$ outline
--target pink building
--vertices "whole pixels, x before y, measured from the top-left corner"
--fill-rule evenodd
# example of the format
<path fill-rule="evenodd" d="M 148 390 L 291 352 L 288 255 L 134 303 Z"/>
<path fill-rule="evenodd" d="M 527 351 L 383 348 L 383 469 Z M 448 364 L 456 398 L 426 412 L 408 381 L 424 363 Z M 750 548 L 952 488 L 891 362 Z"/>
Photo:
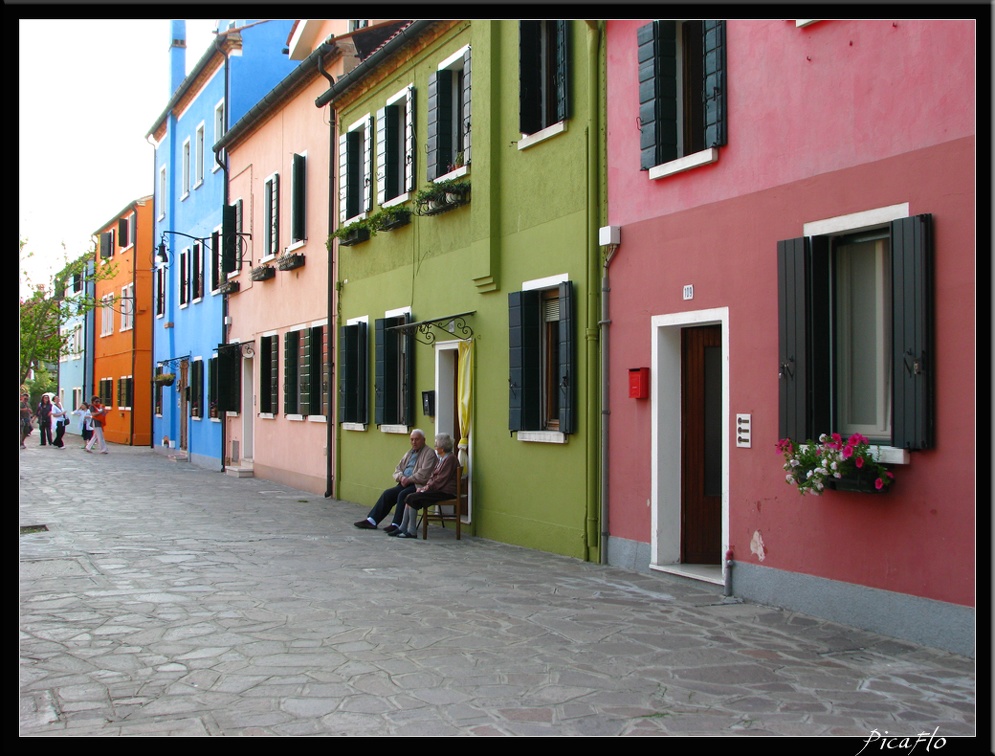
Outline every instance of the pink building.
<path fill-rule="evenodd" d="M 970 655 L 975 646 L 975 395 L 976 21 L 733 20 L 722 22 L 623 20 L 607 24 L 608 223 L 621 231 L 608 264 L 608 561 L 621 567 L 668 572 L 726 585 L 732 594 Z M 833 490 L 804 498 L 787 480 L 775 442 L 788 435 L 798 442 L 834 431 L 867 435 L 896 481 L 884 495 Z"/>

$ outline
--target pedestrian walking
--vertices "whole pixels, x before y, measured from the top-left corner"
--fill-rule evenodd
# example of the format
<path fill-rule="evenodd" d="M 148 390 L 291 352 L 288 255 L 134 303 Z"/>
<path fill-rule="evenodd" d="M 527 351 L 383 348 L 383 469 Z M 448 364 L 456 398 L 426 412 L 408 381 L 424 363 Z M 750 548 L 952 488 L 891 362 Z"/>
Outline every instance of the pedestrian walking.
<path fill-rule="evenodd" d="M 20 443 L 20 448 L 26 448 L 25 441 L 32 431 L 32 423 L 31 425 L 32 411 L 30 405 L 29 393 L 22 393 L 20 399 L 19 431 Z"/>
<path fill-rule="evenodd" d="M 98 447 L 98 453 L 105 454 L 109 453 L 105 442 L 103 430 L 108 412 L 100 397 L 95 395 L 91 400 L 90 412 L 93 428 L 93 435 L 84 448 L 86 452 L 90 452 L 95 443 Z"/>
<path fill-rule="evenodd" d="M 63 439 L 69 420 L 69 415 L 63 407 L 61 399 L 57 394 L 52 397 L 51 420 L 55 432 L 53 444 L 56 448 L 65 449 L 65 444 Z"/>
<path fill-rule="evenodd" d="M 89 442 L 93 435 L 93 427 L 89 404 L 86 402 L 82 402 L 79 408 L 73 411 L 73 415 L 79 416 L 81 423 L 81 435 L 84 443 Z"/>
<path fill-rule="evenodd" d="M 52 404 L 48 393 L 42 394 L 42 396 L 37 408 L 36 413 L 40 434 L 40 446 L 52 445 L 53 441 L 51 426 L 51 414 Z"/>

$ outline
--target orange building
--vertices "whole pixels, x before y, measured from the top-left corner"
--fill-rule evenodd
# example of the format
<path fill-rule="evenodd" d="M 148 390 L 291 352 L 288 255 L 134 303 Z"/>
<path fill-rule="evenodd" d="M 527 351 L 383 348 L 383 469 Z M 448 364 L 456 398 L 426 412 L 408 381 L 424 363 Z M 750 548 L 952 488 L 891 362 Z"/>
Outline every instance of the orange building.
<path fill-rule="evenodd" d="M 153 258 L 152 225 L 153 197 L 146 196 L 130 203 L 95 232 L 97 280 L 95 286 L 96 309 L 93 361 L 94 394 L 99 395 L 109 410 L 104 431 L 107 442 L 134 445 L 151 445 L 152 347 L 152 282 Z"/>

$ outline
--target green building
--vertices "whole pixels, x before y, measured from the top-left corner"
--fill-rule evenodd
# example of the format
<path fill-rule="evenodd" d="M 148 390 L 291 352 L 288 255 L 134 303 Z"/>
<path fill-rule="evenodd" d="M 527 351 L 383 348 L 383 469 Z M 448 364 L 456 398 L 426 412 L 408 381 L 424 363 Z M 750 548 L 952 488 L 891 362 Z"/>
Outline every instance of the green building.
<path fill-rule="evenodd" d="M 435 433 L 448 432 L 461 441 L 469 482 L 467 525 L 477 536 L 599 562 L 600 535 L 599 314 L 602 257 L 597 235 L 604 213 L 604 86 L 603 21 L 414 21 L 327 90 L 316 104 L 331 106 L 336 150 L 332 165 L 338 196 L 334 250 L 338 329 L 336 497 L 370 507 L 385 487 L 414 427 L 424 429 L 430 445 Z"/>

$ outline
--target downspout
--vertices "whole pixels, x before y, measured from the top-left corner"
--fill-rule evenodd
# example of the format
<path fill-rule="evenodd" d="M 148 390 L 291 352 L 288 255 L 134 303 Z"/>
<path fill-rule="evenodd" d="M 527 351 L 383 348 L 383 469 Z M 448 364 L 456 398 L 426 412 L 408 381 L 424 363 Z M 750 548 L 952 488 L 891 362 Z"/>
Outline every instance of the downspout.
<path fill-rule="evenodd" d="M 222 51 L 219 43 L 220 37 L 216 36 L 214 42 L 215 48 L 225 56 L 224 103 L 224 109 L 225 129 L 227 130 L 229 116 L 230 60 L 228 55 Z M 215 150 L 215 160 L 223 174 L 223 191 L 222 212 L 229 202 L 229 172 L 226 155 L 222 160 L 221 150 Z M 227 416 L 220 421 L 221 430 L 220 472 L 224 473 L 226 468 Z M 227 324 L 229 308 L 229 294 L 225 292 L 222 299 L 222 313 L 221 346 L 227 345 Z M 220 366 L 221 355 L 219 350 L 218 366 Z M 219 237 L 217 243 L 223 243 Z M 212 250 L 212 254 L 216 254 L 216 250 Z"/>
<path fill-rule="evenodd" d="M 588 379 L 588 389 L 586 393 L 588 431 L 585 438 L 587 463 L 585 540 L 587 561 L 603 561 L 604 545 L 599 540 L 599 459 L 601 452 L 598 436 L 594 431 L 595 425 L 600 426 L 597 415 L 601 405 L 593 384 L 597 381 L 600 356 L 598 342 L 600 293 L 595 283 L 599 278 L 600 248 L 597 243 L 601 215 L 600 190 L 601 173 L 599 156 L 600 136 L 600 53 L 602 21 L 588 21 L 588 92 L 589 122 L 586 130 L 587 170 L 587 230 L 586 235 L 587 263 L 586 282 L 588 301 L 586 312 L 585 345 L 586 374 Z"/>
<path fill-rule="evenodd" d="M 599 323 L 601 330 L 601 452 L 601 542 L 603 546 L 601 553 L 601 564 L 608 565 L 609 513 L 609 426 L 610 414 L 609 369 L 609 342 L 610 308 L 609 304 L 610 286 L 608 270 L 618 245 L 610 245 L 605 255 L 602 274 L 601 319 Z"/>
<path fill-rule="evenodd" d="M 137 238 L 132 240 L 133 245 L 132 256 L 132 280 L 133 284 L 131 304 L 132 330 L 132 357 L 131 361 L 132 367 L 132 392 L 130 416 L 130 445 L 135 446 L 135 393 L 137 370 L 137 302 L 138 285 L 137 274 L 138 247 Z M 136 238 L 138 233 L 137 212 L 137 206 L 133 206 L 136 221 L 134 231 Z"/>
<path fill-rule="evenodd" d="M 328 333 L 327 337 L 328 345 L 327 355 L 329 383 L 329 416 L 326 422 L 326 486 L 324 498 L 333 498 L 336 494 L 335 487 L 339 445 L 339 425 L 336 421 L 335 404 L 334 399 L 337 395 L 334 357 L 337 332 L 333 293 L 337 282 L 337 273 L 333 251 L 333 245 L 326 241 L 327 257 L 327 276 L 326 287 L 327 293 Z M 327 228 L 330 235 L 334 222 L 335 168 L 337 152 L 335 148 L 335 109 L 329 105 L 329 177 Z M 335 82 L 334 78 L 324 70 L 323 56 L 319 55 L 317 65 L 319 72 L 329 83 L 330 88 Z"/>
<path fill-rule="evenodd" d="M 150 258 L 151 267 L 150 271 L 151 279 L 152 305 L 150 351 L 150 376 L 151 388 L 149 410 L 150 450 L 155 450 L 155 388 L 154 377 L 156 373 L 156 350 L 155 346 L 156 334 L 156 319 L 155 315 L 156 301 L 156 295 L 155 288 L 157 283 L 155 249 L 155 226 L 157 215 L 158 188 L 157 183 L 158 173 L 156 169 L 156 150 L 153 148 L 153 169 L 152 174 L 154 178 L 153 194 L 150 223 L 152 227 Z M 138 223 L 136 214 L 136 243 L 138 234 Z M 148 144 L 148 134 L 146 140 Z"/>

